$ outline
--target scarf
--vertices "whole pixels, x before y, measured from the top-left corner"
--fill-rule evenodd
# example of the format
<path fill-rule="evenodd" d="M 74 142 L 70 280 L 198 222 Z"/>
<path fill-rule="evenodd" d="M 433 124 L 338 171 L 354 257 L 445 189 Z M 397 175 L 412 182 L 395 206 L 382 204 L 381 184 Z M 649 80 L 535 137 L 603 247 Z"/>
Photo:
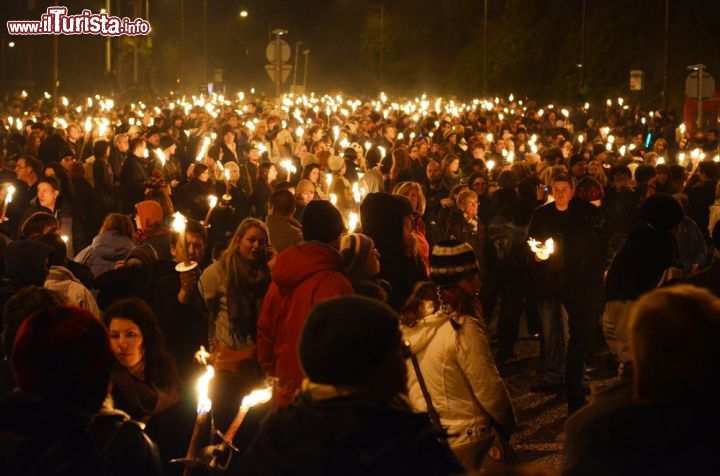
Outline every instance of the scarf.
<path fill-rule="evenodd" d="M 245 260 L 236 258 L 237 270 L 226 270 L 228 275 L 226 293 L 228 313 L 231 334 L 247 345 L 254 344 L 256 339 L 256 330 L 259 308 L 270 282 L 270 275 L 266 263 L 259 266 L 253 266 Z"/>

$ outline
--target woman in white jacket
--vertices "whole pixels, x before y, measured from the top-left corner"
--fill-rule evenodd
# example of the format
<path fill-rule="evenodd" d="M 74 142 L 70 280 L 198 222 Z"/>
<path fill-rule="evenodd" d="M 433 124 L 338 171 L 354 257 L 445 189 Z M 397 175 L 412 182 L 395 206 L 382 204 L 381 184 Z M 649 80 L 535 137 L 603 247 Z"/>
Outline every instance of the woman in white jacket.
<path fill-rule="evenodd" d="M 507 440 L 515 428 L 516 420 L 510 397 L 495 365 L 483 324 L 473 299 L 480 287 L 479 269 L 471 245 L 449 239 L 434 246 L 430 259 L 432 283 L 419 284 L 402 313 L 402 332 L 418 362 L 433 404 L 448 435 L 448 442 L 458 458 L 469 471 L 476 470 L 481 466 L 489 447 L 493 445 L 493 428 Z M 408 361 L 409 395 L 413 408 L 421 412 L 427 411 L 427 405 L 412 364 Z"/>

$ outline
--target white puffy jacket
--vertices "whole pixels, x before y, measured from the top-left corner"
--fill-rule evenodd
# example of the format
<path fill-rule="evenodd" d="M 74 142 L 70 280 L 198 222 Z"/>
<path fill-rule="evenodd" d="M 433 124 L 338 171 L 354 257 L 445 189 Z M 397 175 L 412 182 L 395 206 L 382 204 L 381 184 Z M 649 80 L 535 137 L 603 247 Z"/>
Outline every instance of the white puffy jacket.
<path fill-rule="evenodd" d="M 495 364 L 484 329 L 472 316 L 453 316 L 453 323 L 444 311 L 440 310 L 423 318 L 413 327 L 402 327 L 403 337 L 410 342 L 411 349 L 417 356 L 432 401 L 449 436 L 450 445 L 457 448 L 475 443 L 488 432 L 493 419 L 508 435 L 514 430 L 516 420 L 510 397 Z M 408 359 L 408 381 L 410 402 L 415 410 L 421 412 L 428 410 L 412 364 Z"/>

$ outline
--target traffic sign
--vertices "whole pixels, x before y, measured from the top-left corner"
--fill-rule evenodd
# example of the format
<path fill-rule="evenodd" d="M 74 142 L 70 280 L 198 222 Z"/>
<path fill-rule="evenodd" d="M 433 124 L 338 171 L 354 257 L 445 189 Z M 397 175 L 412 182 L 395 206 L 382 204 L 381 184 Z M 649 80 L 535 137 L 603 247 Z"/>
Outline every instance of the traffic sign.
<path fill-rule="evenodd" d="M 284 83 L 287 79 L 289 75 L 293 68 L 293 66 L 288 64 L 279 65 L 281 69 L 280 74 L 280 83 Z M 265 68 L 270 78 L 273 83 L 277 83 L 277 75 L 278 69 L 277 65 L 266 65 Z"/>
<path fill-rule="evenodd" d="M 687 77 L 685 85 L 685 94 L 691 98 L 699 98 L 698 90 L 700 81 L 698 79 L 698 72 L 694 71 Z M 703 72 L 702 83 L 702 98 L 707 99 L 711 98 L 715 90 L 715 82 L 713 77 L 706 72 Z"/>
<path fill-rule="evenodd" d="M 277 53 L 278 45 L 279 43 L 280 55 L 280 61 L 284 62 L 288 61 L 291 55 L 291 50 L 287 42 L 280 40 L 272 40 L 266 48 L 266 56 L 267 60 L 274 63 L 277 62 Z"/>

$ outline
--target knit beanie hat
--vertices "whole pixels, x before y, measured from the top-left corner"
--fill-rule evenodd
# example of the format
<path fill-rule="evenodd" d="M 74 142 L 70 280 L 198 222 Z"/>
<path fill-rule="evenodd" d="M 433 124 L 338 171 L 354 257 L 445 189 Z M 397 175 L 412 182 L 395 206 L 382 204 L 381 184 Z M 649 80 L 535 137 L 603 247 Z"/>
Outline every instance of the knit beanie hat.
<path fill-rule="evenodd" d="M 654 228 L 661 231 L 669 231 L 680 223 L 684 219 L 684 214 L 680 205 L 671 195 L 663 193 L 658 193 L 646 199 L 641 208 L 641 220 Z"/>
<path fill-rule="evenodd" d="M 328 163 L 329 167 L 332 172 L 339 172 L 345 164 L 345 162 L 343 158 L 338 156 L 333 155 L 328 159 Z"/>
<path fill-rule="evenodd" d="M 295 188 L 296 194 L 296 196 L 298 196 L 305 192 L 312 192 L 314 193 L 315 188 L 311 181 L 307 179 L 303 179 L 298 182 L 298 183 Z"/>
<path fill-rule="evenodd" d="M 472 247 L 467 243 L 456 240 L 443 240 L 433 247 L 430 259 L 430 280 L 439 286 L 445 286 L 452 285 L 457 283 L 466 277 L 479 272 L 479 267 Z"/>
<path fill-rule="evenodd" d="M 343 236 L 341 240 L 340 251 L 342 257 L 344 266 L 350 276 L 354 276 L 360 273 L 374 247 L 374 243 L 372 239 L 364 234 L 357 233 Z"/>
<path fill-rule="evenodd" d="M 299 355 L 301 366 L 310 380 L 317 383 L 336 385 L 363 385 L 378 371 L 389 354 L 398 346 L 400 341 L 399 322 L 397 314 L 385 304 L 369 298 L 357 296 L 345 296 L 324 301 L 314 306 L 308 315 L 299 344 Z"/>
<path fill-rule="evenodd" d="M 307 153 L 302 157 L 301 162 L 301 166 L 304 168 L 311 164 L 320 164 L 320 161 L 318 157 L 311 153 Z"/>
<path fill-rule="evenodd" d="M 140 261 L 144 267 L 149 269 L 152 265 L 154 263 L 159 259 L 156 250 L 149 244 L 143 244 L 132 249 L 127 255 L 124 262 L 130 261 L 132 259 Z"/>
<path fill-rule="evenodd" d="M 319 241 L 325 243 L 329 243 L 339 238 L 346 228 L 341 214 L 329 201 L 323 200 L 316 200 L 309 203 L 305 209 L 302 216 L 302 222 L 303 236 L 305 241 Z"/>
<path fill-rule="evenodd" d="M 158 223 L 162 223 L 163 219 L 163 214 L 162 209 L 158 202 L 151 200 L 146 200 L 135 204 L 135 208 L 137 212 L 142 228 L 143 229 L 149 229 Z"/>
<path fill-rule="evenodd" d="M 576 185 L 574 195 L 579 198 L 589 202 L 604 199 L 604 190 L 601 183 L 595 178 L 590 176 L 586 176 L 580 179 Z"/>
<path fill-rule="evenodd" d="M 27 392 L 38 394 L 55 405 L 79 408 L 94 414 L 100 407 L 105 395 L 114 359 L 112 355 L 106 330 L 102 323 L 87 311 L 74 307 L 60 307 L 40 311 L 32 315 L 22 323 L 15 338 L 11 360 L 12 373 L 19 388 Z"/>
<path fill-rule="evenodd" d="M 161 150 L 164 150 L 170 147 L 174 144 L 176 143 L 174 139 L 171 135 L 167 134 L 165 134 L 160 137 L 159 142 L 159 146 Z"/>

